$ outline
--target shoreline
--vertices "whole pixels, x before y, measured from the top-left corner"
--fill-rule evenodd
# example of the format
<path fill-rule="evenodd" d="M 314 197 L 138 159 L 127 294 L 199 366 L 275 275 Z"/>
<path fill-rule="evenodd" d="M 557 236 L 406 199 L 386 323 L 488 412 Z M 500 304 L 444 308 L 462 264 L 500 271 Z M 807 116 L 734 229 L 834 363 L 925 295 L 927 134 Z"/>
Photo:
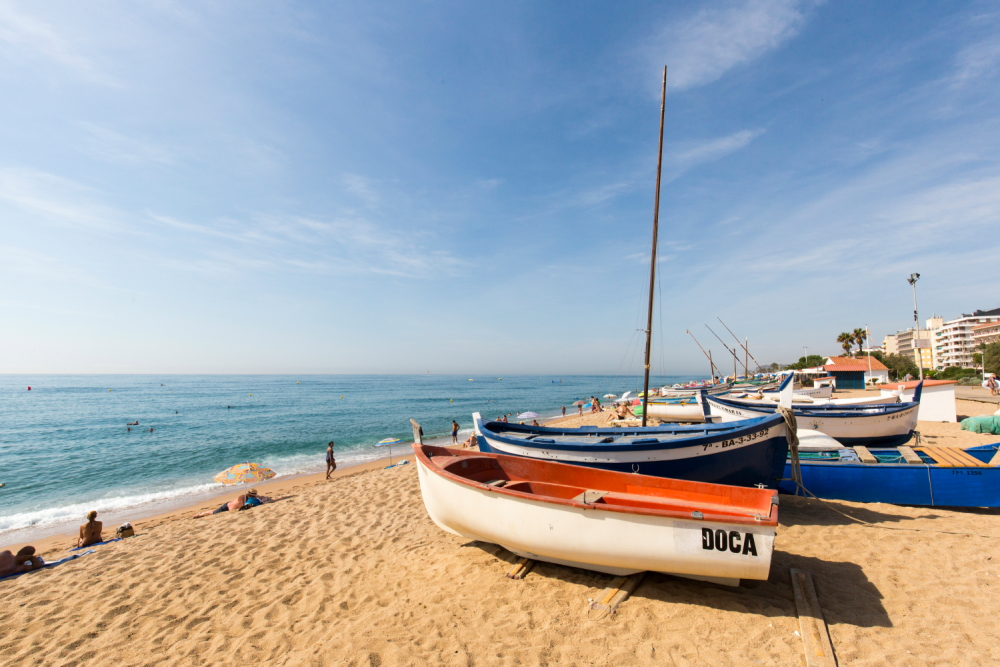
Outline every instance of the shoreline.
<path fill-rule="evenodd" d="M 255 488 L 263 495 L 287 495 L 303 487 L 310 487 L 350 476 L 384 468 L 389 458 L 387 454 L 377 459 L 337 468 L 331 475 L 330 481 L 325 479 L 325 472 L 296 474 L 251 485 L 223 487 L 208 495 L 201 496 L 196 502 L 186 501 L 182 504 L 164 511 L 154 510 L 143 514 L 140 508 L 131 508 L 139 511 L 139 518 L 120 518 L 112 521 L 107 517 L 130 513 L 128 509 L 101 514 L 97 517 L 104 523 L 103 538 L 114 539 L 116 527 L 126 521 L 132 524 L 137 537 L 145 530 L 187 518 L 192 520 L 195 513 L 219 507 L 219 498 L 239 495 L 244 488 Z M 35 546 L 37 555 L 48 556 L 56 552 L 66 551 L 76 546 L 78 526 L 74 526 L 68 531 L 65 526 L 60 526 L 57 532 L 37 538 L 1 545 L 0 549 L 14 552 L 27 545 Z M 393 464 L 404 459 L 413 464 L 412 443 L 405 443 L 406 450 L 411 453 L 402 456 L 392 455 Z"/>

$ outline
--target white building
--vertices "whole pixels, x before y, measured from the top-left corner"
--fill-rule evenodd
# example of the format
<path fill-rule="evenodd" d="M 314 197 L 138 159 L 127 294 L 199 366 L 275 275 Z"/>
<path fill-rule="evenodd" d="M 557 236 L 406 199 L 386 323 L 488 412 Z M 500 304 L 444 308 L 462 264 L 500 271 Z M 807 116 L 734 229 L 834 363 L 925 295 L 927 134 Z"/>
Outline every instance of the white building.
<path fill-rule="evenodd" d="M 940 370 L 952 366 L 958 366 L 966 368 L 974 367 L 971 354 L 975 351 L 974 328 L 978 325 L 994 322 L 1000 319 L 1000 308 L 987 311 L 976 310 L 972 315 L 963 314 L 960 318 L 943 323 L 940 329 L 934 332 L 933 348 L 935 359 L 934 369 Z"/>

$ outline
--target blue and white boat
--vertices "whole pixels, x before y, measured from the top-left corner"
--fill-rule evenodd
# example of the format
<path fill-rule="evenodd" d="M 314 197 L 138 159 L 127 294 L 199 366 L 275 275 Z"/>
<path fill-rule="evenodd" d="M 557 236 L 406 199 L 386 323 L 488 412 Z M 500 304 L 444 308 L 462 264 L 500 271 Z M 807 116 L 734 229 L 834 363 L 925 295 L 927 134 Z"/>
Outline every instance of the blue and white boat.
<path fill-rule="evenodd" d="M 860 502 L 876 502 L 910 505 L 968 507 L 1000 507 L 1000 468 L 995 463 L 1000 444 L 992 444 L 967 448 L 931 447 L 908 449 L 873 448 L 865 452 L 868 463 L 862 462 L 857 452 L 849 447 L 838 451 L 817 453 L 799 452 L 803 487 L 819 498 Z M 778 489 L 781 493 L 795 494 L 797 489 L 791 478 L 791 466 L 789 462 Z"/>
<path fill-rule="evenodd" d="M 871 446 L 892 447 L 907 444 L 916 428 L 921 388 L 917 387 L 913 402 L 891 404 L 857 405 L 848 406 L 838 405 L 792 406 L 800 430 L 817 430 L 835 439 L 845 446 Z M 712 415 L 720 417 L 724 423 L 776 414 L 777 406 L 760 404 L 749 404 L 714 396 L 704 396 L 702 400 L 707 400 Z"/>
<path fill-rule="evenodd" d="M 711 483 L 775 488 L 783 471 L 788 451 L 785 419 L 777 413 L 727 424 L 667 425 L 640 427 L 603 427 L 590 426 L 567 428 L 534 426 L 483 420 L 479 413 L 473 413 L 474 426 L 480 450 L 617 471 Z"/>

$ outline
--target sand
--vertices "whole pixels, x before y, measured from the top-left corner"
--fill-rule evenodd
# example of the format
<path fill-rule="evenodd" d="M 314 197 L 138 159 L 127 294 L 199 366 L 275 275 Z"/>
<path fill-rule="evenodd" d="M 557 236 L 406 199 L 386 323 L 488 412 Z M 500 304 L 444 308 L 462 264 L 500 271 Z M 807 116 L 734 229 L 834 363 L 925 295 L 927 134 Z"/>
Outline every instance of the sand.
<path fill-rule="evenodd" d="M 187 511 L 136 523 L 138 535 L 61 566 L 0 583 L 0 662 L 5 665 L 592 665 L 797 665 L 805 663 L 788 571 L 792 567 L 812 572 L 840 665 L 1000 665 L 1000 512 L 783 499 L 770 579 L 733 588 L 651 573 L 614 616 L 598 617 L 587 605 L 612 579 L 605 575 L 541 563 L 521 582 L 504 577 L 514 557 L 498 546 L 467 541 L 436 528 L 424 511 L 413 464 L 391 469 L 348 469 L 335 481 L 291 480 L 290 499 L 242 512 L 191 520 Z M 850 521 L 831 507 L 878 525 L 873 527 Z M 1000 438 L 962 432 L 958 437 Z M 935 425 L 950 433 L 959 426 Z"/>

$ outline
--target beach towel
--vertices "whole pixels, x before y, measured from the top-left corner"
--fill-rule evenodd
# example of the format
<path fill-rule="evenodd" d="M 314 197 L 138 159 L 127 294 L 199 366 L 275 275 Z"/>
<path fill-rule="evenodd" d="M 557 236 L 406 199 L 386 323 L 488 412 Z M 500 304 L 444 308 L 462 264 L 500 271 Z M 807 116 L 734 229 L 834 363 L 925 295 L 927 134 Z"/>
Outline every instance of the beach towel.
<path fill-rule="evenodd" d="M 973 432 L 1000 435 L 1000 416 L 990 415 L 985 416 L 979 416 L 967 418 L 961 422 L 961 429 Z"/>
<path fill-rule="evenodd" d="M 94 552 L 94 550 L 89 550 L 82 553 L 69 556 L 59 560 L 45 563 L 41 568 L 25 572 L 14 573 L 0 577 L 0 580 L 8 579 L 17 577 L 34 572 L 40 569 L 50 568 L 81 557 Z"/>
<path fill-rule="evenodd" d="M 91 544 L 84 547 L 77 547 L 69 549 L 71 551 L 76 551 L 82 549 L 88 549 L 91 547 L 103 545 L 119 541 L 123 538 L 115 538 L 108 540 Z"/>

